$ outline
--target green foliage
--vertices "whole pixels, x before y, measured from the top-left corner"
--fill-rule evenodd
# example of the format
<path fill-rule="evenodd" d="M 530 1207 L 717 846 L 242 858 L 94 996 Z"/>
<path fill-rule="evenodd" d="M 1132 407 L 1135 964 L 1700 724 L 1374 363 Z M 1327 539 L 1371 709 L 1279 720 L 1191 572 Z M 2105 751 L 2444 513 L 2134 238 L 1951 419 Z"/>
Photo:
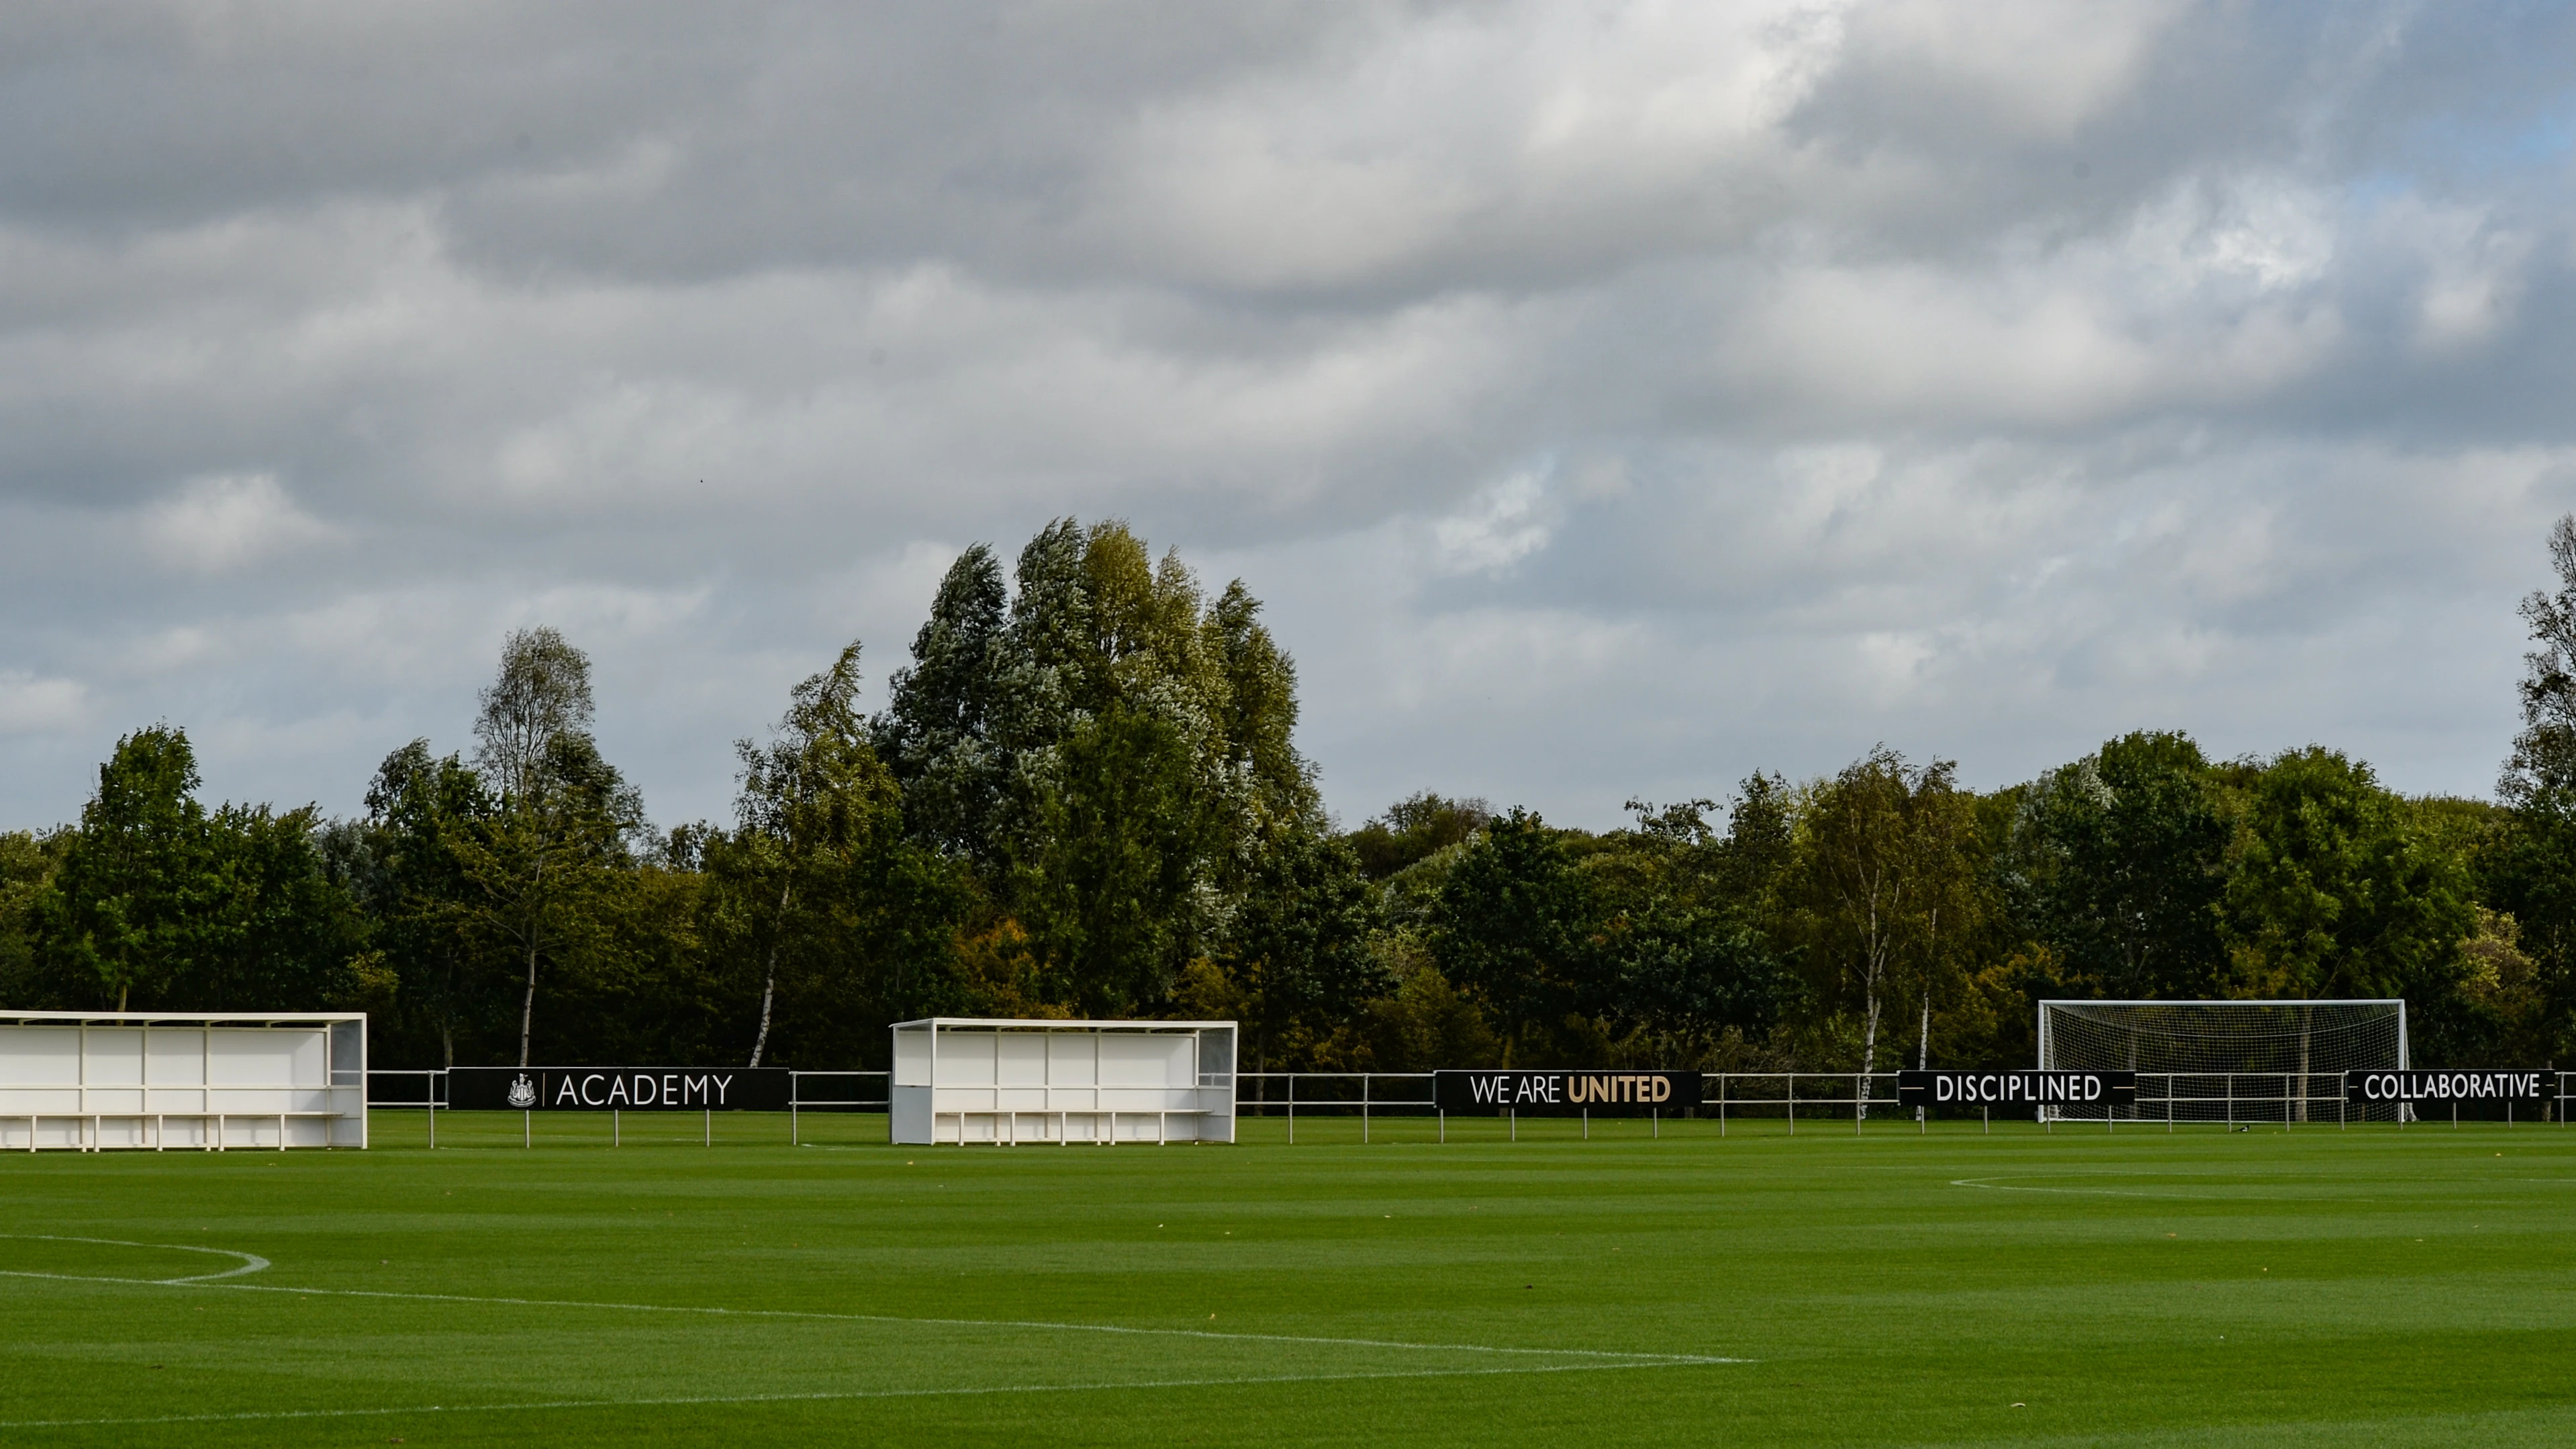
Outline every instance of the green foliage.
<path fill-rule="evenodd" d="M 1367 822 L 1348 837 L 1364 874 L 1371 880 L 1384 880 L 1446 848 L 1462 843 L 1494 817 L 1490 804 L 1479 798 L 1451 800 L 1425 790 L 1396 803 L 1381 816 Z"/>
<path fill-rule="evenodd" d="M 65 1007 L 152 1010 L 257 1010 L 340 1004 L 356 994 L 352 960 L 363 948 L 365 925 L 347 891 L 325 872 L 314 811 L 226 805 L 209 814 L 195 796 L 200 779 L 184 731 L 157 725 L 121 739 L 76 830 L 65 835 L 51 877 L 21 908 L 35 938 L 33 982 L 38 995 Z"/>
<path fill-rule="evenodd" d="M 2220 908 L 2221 928 L 2233 958 L 2232 994 L 2251 997 L 2376 997 L 2437 995 L 2457 981 L 2456 947 L 2474 924 L 2466 872 L 2460 859 L 2430 847 L 2417 835 L 2405 804 L 2379 787 L 2368 768 L 2329 750 L 2313 747 L 2284 753 L 2244 778 L 2243 828 Z"/>
<path fill-rule="evenodd" d="M 42 1004 L 47 998 L 39 972 L 39 927 L 37 908 L 53 881 L 64 849 L 74 837 L 66 830 L 41 835 L 28 831 L 0 832 L 0 1002 Z"/>
<path fill-rule="evenodd" d="M 586 655 L 551 628 L 513 633 L 480 707 L 471 762 L 416 740 L 384 758 L 359 821 L 200 801 L 185 734 L 159 725 L 121 739 L 77 828 L 0 837 L 0 998 L 75 1006 L 364 1005 L 382 1064 L 628 1059 L 831 1067 L 883 1062 L 887 1021 L 926 1014 L 1229 1016 L 1247 1024 L 1246 1058 L 1272 1070 L 1566 1063 L 1826 1069 L 2027 1063 L 2035 996 L 2405 995 L 2418 1061 L 2547 1061 L 2576 1052 L 2576 517 L 2551 536 L 2560 587 L 2524 601 L 2534 643 L 2500 803 L 2393 796 L 2358 762 L 2322 747 L 2214 764 L 2181 732 L 2132 732 L 2038 778 L 1982 795 L 1885 747 L 1805 783 L 1756 772 L 1728 800 L 1628 801 L 1632 826 L 1596 834 L 1424 790 L 1337 836 L 1296 742 L 1297 672 L 1241 580 L 1208 597 L 1193 571 L 1117 522 L 1051 521 L 1012 561 L 978 543 L 949 568 L 879 714 L 858 713 L 860 645 L 798 685 L 766 741 L 741 741 L 735 820 L 647 835 L 640 798 L 596 747 Z"/>
<path fill-rule="evenodd" d="M 1537 816 L 1517 807 L 1489 823 L 1463 850 L 1447 875 L 1432 916 L 1431 954 L 1443 977 L 1473 995 L 1491 1013 L 1505 1049 L 1507 1066 L 1556 1062 L 1584 1018 L 1599 1014 L 1607 999 L 1608 960 L 1599 934 L 1600 912 L 1591 881 L 1576 868 L 1563 839 Z"/>
<path fill-rule="evenodd" d="M 522 980 L 517 1064 L 531 1065 L 541 966 L 577 971 L 597 957 L 609 939 L 623 868 L 633 863 L 625 842 L 642 825 L 641 798 L 601 756 L 588 732 L 593 713 L 586 656 L 550 628 L 536 628 L 509 636 L 495 683 L 483 692 L 477 727 L 479 773 L 498 787 L 493 808 L 467 820 L 446 839 L 465 887 L 450 907 L 489 971 L 506 963 Z"/>
<path fill-rule="evenodd" d="M 769 743 L 738 742 L 742 771 L 735 832 L 708 834 L 703 849 L 708 921 L 718 949 L 756 991 L 759 1011 L 748 1063 L 827 1064 L 875 1055 L 875 1031 L 933 993 L 967 903 L 953 867 L 936 849 L 907 839 L 903 795 L 876 751 L 856 707 L 861 647 L 855 642 L 843 649 L 831 668 L 800 683 Z"/>
<path fill-rule="evenodd" d="M 1376 922 L 1373 897 L 1346 840 L 1292 829 L 1278 834 L 1259 855 L 1221 951 L 1223 972 L 1235 989 L 1234 1004 L 1251 1038 L 1246 1047 L 1255 1061 L 1266 1061 L 1277 1045 L 1297 1034 L 1320 1040 L 1359 1006 L 1389 993 L 1398 983 L 1387 965 L 1369 949 L 1369 935 Z"/>
<path fill-rule="evenodd" d="M 2197 745 L 2184 734 L 2139 732 L 2108 742 L 2095 754 L 2042 776 L 2020 801 L 2010 850 L 2012 885 L 2034 931 L 2053 951 L 2061 987 L 2069 993 L 2114 999 L 2189 998 L 2223 994 L 2230 963 L 2220 932 L 2220 899 L 2227 883 L 2235 831 L 2228 800 Z"/>
<path fill-rule="evenodd" d="M 415 740 L 387 755 L 365 794 L 367 816 L 350 859 L 359 898 L 374 919 L 376 948 L 398 982 L 391 1009 L 374 1021 L 380 1058 L 388 1062 L 455 1065 L 460 1032 L 476 1044 L 500 1036 L 496 991 L 467 929 L 472 887 L 458 850 L 495 807 L 477 775 L 456 756 L 434 757 L 426 740 Z"/>
<path fill-rule="evenodd" d="M 1195 576 L 1171 553 L 1158 560 L 1125 525 L 1056 520 L 1021 550 L 1007 609 L 996 555 L 979 545 L 954 562 L 870 733 L 903 795 L 905 827 L 915 843 L 962 863 L 983 894 L 978 940 L 1015 940 L 1038 963 L 1031 988 L 1039 1001 L 1088 1012 L 1137 1012 L 1164 1004 L 1192 962 L 1225 949 L 1227 920 L 1253 885 L 1275 837 L 1315 831 L 1319 809 L 1308 766 L 1292 747 L 1296 709 L 1294 664 L 1258 620 L 1260 605 L 1238 581 L 1207 605 Z"/>
<path fill-rule="evenodd" d="M 1791 927 L 1803 949 L 1812 998 L 1819 1007 L 1857 1024 L 1860 1069 L 1875 1070 L 1882 1031 L 1890 1015 L 1914 1008 L 1918 1062 L 1928 1060 L 1935 1002 L 1960 993 L 1968 973 L 1962 959 L 1991 903 L 1974 797 L 1957 786 L 1952 761 L 1915 768 L 1883 746 L 1807 792 L 1797 811 L 1788 892 L 1792 904 Z"/>

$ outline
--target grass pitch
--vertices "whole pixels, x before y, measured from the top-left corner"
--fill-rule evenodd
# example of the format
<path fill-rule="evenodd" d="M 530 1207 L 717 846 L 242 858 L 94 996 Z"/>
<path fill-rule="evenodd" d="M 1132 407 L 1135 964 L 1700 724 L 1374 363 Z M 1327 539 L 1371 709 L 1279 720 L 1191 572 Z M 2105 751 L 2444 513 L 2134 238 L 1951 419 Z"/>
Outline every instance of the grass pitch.
<path fill-rule="evenodd" d="M 369 1153 L 11 1155 L 0 1173 L 0 1443 L 16 1445 L 697 1444 L 1637 1444 L 2562 1445 L 2576 1440 L 2576 1128 L 2498 1126 L 2162 1132 L 1895 1124 L 1735 1124 L 1595 1124 L 1590 1142 L 1573 1122 L 1453 1123 L 1445 1146 L 1424 1122 L 1301 1121 L 1293 1148 L 1278 1120 L 1247 1121 L 1236 1148 L 887 1148 L 881 1119 L 807 1118 L 801 1149 L 778 1118 L 720 1117 L 710 1151 L 695 1117 L 630 1117 L 613 1152 L 606 1118 L 555 1119 L 522 1151 L 518 1117 L 448 1117 L 430 1154 L 418 1114 L 379 1113 Z"/>

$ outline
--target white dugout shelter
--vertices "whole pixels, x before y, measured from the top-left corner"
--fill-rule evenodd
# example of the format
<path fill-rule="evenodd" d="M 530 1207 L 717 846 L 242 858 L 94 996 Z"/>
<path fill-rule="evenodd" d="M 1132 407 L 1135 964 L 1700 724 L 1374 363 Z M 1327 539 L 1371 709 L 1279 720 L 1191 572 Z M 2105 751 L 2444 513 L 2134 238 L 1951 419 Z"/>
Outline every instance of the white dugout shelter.
<path fill-rule="evenodd" d="M 1119 1142 L 1233 1142 L 1235 1135 L 1235 1069 L 1237 1028 L 1234 1022 L 1086 1021 L 931 1018 L 894 1025 L 890 1107 L 891 1140 L 897 1144 L 1113 1144 Z"/>
<path fill-rule="evenodd" d="M 0 1150 L 364 1148 L 367 1144 L 365 1014 L 0 1012 Z"/>

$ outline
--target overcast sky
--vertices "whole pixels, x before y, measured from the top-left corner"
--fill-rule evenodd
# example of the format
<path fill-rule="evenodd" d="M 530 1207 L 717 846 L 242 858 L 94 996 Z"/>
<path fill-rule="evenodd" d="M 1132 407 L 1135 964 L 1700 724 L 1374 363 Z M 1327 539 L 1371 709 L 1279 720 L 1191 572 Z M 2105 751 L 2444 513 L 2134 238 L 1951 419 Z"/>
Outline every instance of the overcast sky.
<path fill-rule="evenodd" d="M 2519 594 L 2548 581 L 2542 534 L 2576 499 L 2576 18 L 2567 6 L 2065 4 L 1031 5 L 332 4 L 0 8 L 0 827 L 74 818 L 116 736 L 159 719 L 187 727 L 214 796 L 354 811 L 376 760 L 416 735 L 458 750 L 506 630 L 553 623 L 595 658 L 601 741 L 663 823 L 729 814 L 733 754 L 847 638 L 864 638 L 874 702 L 956 550 L 984 539 L 1011 553 L 1052 515 L 1117 516 L 1221 582 L 1245 578 L 1302 670 L 1305 747 L 1346 825 L 1424 787 L 1607 826 L 1627 797 L 1720 796 L 1754 768 L 1819 774 L 1880 741 L 1997 787 L 2137 728 L 2183 728 L 2222 757 L 2322 741 L 2367 759 L 2400 790 L 2487 794 L 2515 723 Z"/>

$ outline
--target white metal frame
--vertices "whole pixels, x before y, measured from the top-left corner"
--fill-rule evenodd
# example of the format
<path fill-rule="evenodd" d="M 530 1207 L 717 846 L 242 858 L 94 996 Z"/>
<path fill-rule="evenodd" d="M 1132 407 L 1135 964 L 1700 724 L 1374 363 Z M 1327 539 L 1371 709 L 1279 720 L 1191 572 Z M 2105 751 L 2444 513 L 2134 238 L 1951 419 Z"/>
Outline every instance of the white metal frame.
<path fill-rule="evenodd" d="M 82 1151 L 318 1147 L 367 1147 L 365 1013 L 156 1013 L 0 1011 L 0 1034 L 29 1030 L 73 1035 L 73 1080 L 27 1071 L 24 1062 L 0 1050 L 0 1152 L 57 1149 Z M 301 1080 L 291 1046 L 260 1067 L 274 1076 L 226 1080 L 221 1062 L 259 1061 L 265 1053 L 218 1050 L 221 1037 L 261 1031 L 311 1032 L 320 1037 L 318 1080 Z M 192 1055 L 178 1038 L 194 1036 L 193 1066 L 177 1067 Z M 114 1034 L 113 1051 L 105 1040 L 93 1051 L 93 1034 Z M 132 1060 L 131 1074 L 101 1069 Z"/>
<path fill-rule="evenodd" d="M 893 1025 L 893 1068 L 889 1083 L 889 1134 L 894 1144 L 1113 1144 L 1117 1142 L 1231 1142 L 1235 1139 L 1237 1023 L 1226 1021 L 1119 1021 L 957 1018 L 927 1018 Z M 1141 1038 L 1153 1045 L 1113 1051 L 1110 1042 Z M 1005 1042 L 1034 1040 L 1034 1049 L 1006 1050 Z"/>
<path fill-rule="evenodd" d="M 2043 1070 L 2051 1060 L 2050 1006 L 2155 1007 L 2227 1006 L 2248 1007 L 2388 1006 L 2397 1008 L 2399 1070 L 2408 1069 L 2410 1061 L 2405 999 L 2401 998 L 2227 999 L 2120 1000 L 2067 998 L 2038 1001 L 2037 1057 Z"/>
<path fill-rule="evenodd" d="M 2365 1006 L 2394 1007 L 2397 1027 L 2397 1070 L 2409 1069 L 2411 1060 L 2405 999 L 2401 998 L 2326 998 L 2117 1000 L 2061 998 L 2037 1001 L 2037 1060 L 2043 1070 L 2055 1066 L 2050 1007 L 2251 1007 L 2296 1008 Z M 2234 1123 L 2234 1083 L 2237 1078 L 2335 1077 L 2340 1092 L 2341 1072 L 2234 1072 L 2221 1068 L 2209 1071 L 2167 1071 L 2141 1074 L 2166 1077 L 2168 1116 L 2177 1100 L 2205 1103 L 2207 1099 L 2176 1097 L 2172 1079 L 2178 1077 L 2226 1078 L 2227 1121 Z M 2302 1114 L 2313 1100 L 2309 1083 L 2295 1089 L 2284 1086 L 2284 1100 L 2294 1101 Z M 2045 1116 L 2063 1121 L 2077 1115 L 2054 1106 L 2044 1109 Z M 2411 1109 L 2399 1108 L 2401 1121 L 2411 1115 Z M 2338 1096 L 2336 1102 L 2340 1122 L 2343 1107 Z"/>

